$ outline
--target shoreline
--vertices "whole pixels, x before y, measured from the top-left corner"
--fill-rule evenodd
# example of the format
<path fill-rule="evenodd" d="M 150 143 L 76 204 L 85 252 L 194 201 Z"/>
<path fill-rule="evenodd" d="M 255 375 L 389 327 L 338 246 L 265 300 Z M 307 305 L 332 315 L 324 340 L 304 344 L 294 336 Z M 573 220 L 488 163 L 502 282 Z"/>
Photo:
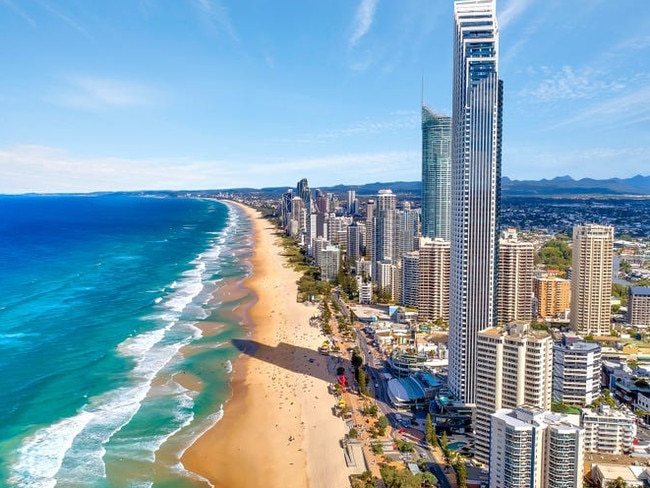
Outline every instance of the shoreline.
<path fill-rule="evenodd" d="M 186 449 L 181 460 L 186 469 L 208 480 L 215 488 L 239 486 L 340 488 L 349 486 L 347 467 L 338 441 L 346 434 L 343 422 L 332 414 L 334 399 L 327 391 L 327 385 L 335 379 L 327 370 L 327 358 L 318 354 L 316 350 L 323 338 L 319 330 L 309 326 L 309 318 L 317 313 L 317 307 L 296 302 L 298 272 L 288 267 L 277 243 L 276 229 L 254 209 L 235 202 L 228 202 L 240 208 L 252 224 L 253 253 L 250 259 L 252 273 L 240 284 L 254 295 L 249 302 L 233 313 L 240 317 L 250 334 L 244 339 L 233 341 L 242 352 L 234 362 L 230 400 L 224 405 L 224 417 Z"/>

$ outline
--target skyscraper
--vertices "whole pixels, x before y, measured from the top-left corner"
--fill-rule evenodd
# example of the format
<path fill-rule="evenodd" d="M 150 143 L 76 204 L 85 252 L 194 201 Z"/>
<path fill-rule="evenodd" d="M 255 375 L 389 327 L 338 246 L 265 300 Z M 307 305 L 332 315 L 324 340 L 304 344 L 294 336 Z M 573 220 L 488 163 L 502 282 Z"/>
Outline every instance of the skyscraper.
<path fill-rule="evenodd" d="M 571 292 L 571 312 L 570 321 L 572 329 L 581 335 L 608 335 L 610 330 L 611 308 L 611 299 L 614 227 L 594 224 L 574 226 L 573 235 Z"/>
<path fill-rule="evenodd" d="M 449 239 L 451 178 L 451 117 L 436 114 L 423 105 L 422 110 L 422 233 L 423 237 Z"/>
<path fill-rule="evenodd" d="M 449 339 L 449 387 L 452 395 L 468 404 L 475 403 L 477 347 L 477 332 L 496 324 L 496 281 L 501 165 L 502 85 L 498 77 L 498 35 L 495 0 L 464 0 L 455 2 L 454 74 L 453 81 L 451 226 L 450 320 Z"/>

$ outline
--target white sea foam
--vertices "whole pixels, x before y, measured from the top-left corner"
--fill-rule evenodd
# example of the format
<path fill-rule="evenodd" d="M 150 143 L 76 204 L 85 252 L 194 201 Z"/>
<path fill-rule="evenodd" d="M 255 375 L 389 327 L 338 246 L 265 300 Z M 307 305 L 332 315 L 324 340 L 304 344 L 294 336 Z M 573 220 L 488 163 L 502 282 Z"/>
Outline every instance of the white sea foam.
<path fill-rule="evenodd" d="M 227 226 L 221 233 L 217 233 L 209 248 L 191 263 L 193 267 L 182 274 L 181 278 L 162 289 L 163 296 L 155 299 L 158 312 L 145 319 L 157 321 L 159 328 L 126 339 L 117 348 L 118 354 L 134 359 L 135 365 L 130 374 L 132 385 L 110 391 L 89 399 L 89 403 L 74 416 L 38 430 L 24 441 L 17 451 L 16 459 L 10 470 L 11 486 L 43 488 L 79 483 L 98 484 L 106 475 L 105 448 L 113 437 L 124 429 L 141 409 L 157 374 L 178 356 L 180 348 L 202 335 L 200 329 L 185 321 L 181 321 L 181 315 L 199 320 L 208 316 L 204 308 L 215 288 L 214 282 L 207 283 L 220 269 L 223 261 L 232 259 L 223 253 L 223 246 L 229 236 L 237 230 L 238 215 L 230 211 Z M 157 435 L 133 439 L 139 458 L 153 461 L 156 453 L 168 439 L 183 430 L 183 436 L 191 439 L 190 445 L 223 417 L 223 409 L 209 416 L 197 426 L 191 426 L 194 419 L 192 411 L 193 401 L 191 391 L 172 390 L 168 394 L 173 401 L 175 418 L 168 430 Z M 111 448 L 128 449 L 130 443 L 119 445 L 112 443 Z M 180 464 L 176 467 L 186 476 L 192 476 Z M 225 363 L 226 370 L 230 372 L 232 365 Z M 150 482 L 141 486 L 151 486 Z M 174 342 L 168 342 L 173 336 Z"/>
<path fill-rule="evenodd" d="M 60 469 L 65 454 L 69 449 L 77 435 L 83 430 L 92 418 L 92 414 L 82 411 L 77 416 L 63 420 L 46 428 L 40 430 L 26 439 L 18 450 L 16 463 L 12 467 L 12 472 L 9 479 L 12 486 L 21 487 L 48 488 L 57 485 L 54 477 Z"/>

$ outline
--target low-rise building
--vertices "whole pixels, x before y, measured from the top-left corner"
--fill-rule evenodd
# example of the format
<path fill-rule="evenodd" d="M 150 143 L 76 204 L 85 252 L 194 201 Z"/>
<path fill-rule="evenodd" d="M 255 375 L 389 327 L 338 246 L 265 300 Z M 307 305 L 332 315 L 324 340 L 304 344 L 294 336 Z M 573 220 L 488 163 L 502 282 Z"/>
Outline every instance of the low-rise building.
<path fill-rule="evenodd" d="M 584 408 L 581 413 L 581 425 L 585 431 L 585 451 L 594 453 L 627 454 L 633 451 L 633 441 L 636 435 L 636 416 L 631 412 L 624 409 L 612 409 L 604 404 L 596 409 Z"/>

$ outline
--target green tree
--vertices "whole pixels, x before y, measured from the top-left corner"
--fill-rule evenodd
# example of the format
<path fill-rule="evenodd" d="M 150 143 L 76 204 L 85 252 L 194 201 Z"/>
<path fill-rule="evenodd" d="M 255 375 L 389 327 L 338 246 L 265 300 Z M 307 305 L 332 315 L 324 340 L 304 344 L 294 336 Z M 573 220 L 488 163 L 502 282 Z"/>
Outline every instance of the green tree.
<path fill-rule="evenodd" d="M 448 447 L 448 438 L 446 430 L 445 432 L 444 430 L 440 440 L 440 445 L 444 452 L 445 451 L 446 451 Z"/>
<path fill-rule="evenodd" d="M 367 380 L 365 371 L 363 369 L 359 369 L 358 371 L 358 375 L 359 393 L 364 396 L 366 396 L 368 392 L 367 389 Z"/>
<path fill-rule="evenodd" d="M 353 353 L 351 360 L 352 366 L 356 369 L 358 369 L 362 366 L 363 362 L 363 357 L 355 350 Z"/>
<path fill-rule="evenodd" d="M 548 241 L 543 245 L 538 254 L 535 261 L 548 267 L 557 269 L 564 272 L 571 264 L 571 249 L 569 245 L 569 240 L 558 234 L 555 238 Z"/>
<path fill-rule="evenodd" d="M 358 431 L 357 429 L 353 427 L 352 429 L 351 427 L 348 433 L 348 434 L 350 438 L 355 439 L 358 437 Z"/>
<path fill-rule="evenodd" d="M 432 421 L 431 415 L 427 414 L 425 422 L 425 438 L 429 445 L 433 447 L 437 447 L 439 443 Z"/>
<path fill-rule="evenodd" d="M 453 467 L 456 474 L 458 488 L 467 488 L 467 470 L 463 457 L 459 456 L 455 463 Z"/>
<path fill-rule="evenodd" d="M 377 479 L 370 471 L 366 471 L 362 473 L 357 475 L 352 475 L 350 478 L 352 488 L 375 488 Z"/>
<path fill-rule="evenodd" d="M 422 488 L 435 488 L 437 485 L 437 479 L 430 471 L 424 471 L 417 475 L 418 479 L 419 478 Z"/>
<path fill-rule="evenodd" d="M 383 436 L 389 424 L 389 422 L 386 416 L 380 416 L 377 422 L 377 426 L 379 430 L 379 435 Z"/>
<path fill-rule="evenodd" d="M 622 477 L 619 477 L 615 480 L 611 481 L 607 483 L 606 487 L 609 488 L 627 488 L 627 484 L 623 479 Z"/>

